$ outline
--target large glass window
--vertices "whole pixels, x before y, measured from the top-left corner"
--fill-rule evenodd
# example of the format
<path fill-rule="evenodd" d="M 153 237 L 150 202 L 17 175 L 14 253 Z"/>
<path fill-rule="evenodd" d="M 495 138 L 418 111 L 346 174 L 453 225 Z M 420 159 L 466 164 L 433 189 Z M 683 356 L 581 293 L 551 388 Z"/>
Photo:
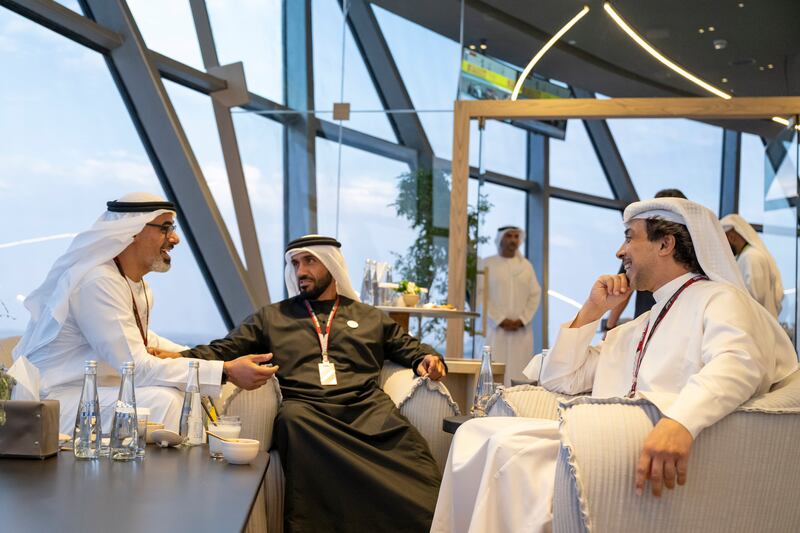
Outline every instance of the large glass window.
<path fill-rule="evenodd" d="M 220 64 L 227 64 L 239 61 L 243 61 L 248 89 L 252 92 L 278 102 L 283 102 L 282 24 L 282 2 L 278 0 L 258 0 L 243 2 L 232 2 L 224 0 L 206 0 L 207 7 L 214 34 L 215 43 Z"/>
<path fill-rule="evenodd" d="M 573 318 L 585 300 L 594 281 L 602 274 L 614 274 L 619 271 L 620 261 L 615 255 L 623 240 L 623 226 L 620 212 L 558 199 L 550 199 L 549 222 L 550 227 L 549 244 L 548 333 L 550 346 L 554 343 L 561 325 Z"/>
<path fill-rule="evenodd" d="M 383 111 L 383 107 L 349 29 L 345 27 L 344 38 L 345 43 L 344 62 L 342 65 L 343 12 L 337 0 L 314 0 L 312 7 L 314 82 L 314 106 L 316 110 L 327 112 L 319 115 L 319 119 L 332 120 L 333 103 L 343 101 L 351 104 L 350 120 L 344 122 L 345 126 L 356 129 L 394 142 L 398 141 Z M 344 79 L 344 90 L 342 99 L 342 79 Z"/>
<path fill-rule="evenodd" d="M 720 128 L 699 122 L 685 119 L 615 119 L 608 122 L 638 194 L 641 199 L 652 198 L 659 190 L 667 188 L 678 188 L 691 200 L 704 205 L 716 213 L 719 207 L 721 168 L 722 133 Z"/>
<path fill-rule="evenodd" d="M 105 209 L 105 202 L 133 191 L 163 193 L 102 56 L 7 10 L 0 8 L 0 32 L 5 53 L 0 54 L 0 69 L 7 74 L 0 88 L 0 113 L 4 135 L 0 148 L 0 209 L 6 223 L 0 226 L 0 311 L 0 335 L 20 334 L 30 317 L 23 305 L 24 297 L 39 285 L 57 257 L 65 251 L 73 235 L 88 228 Z M 153 330 L 174 340 L 189 343 L 206 341 L 225 332 L 225 328 L 188 245 L 184 242 L 173 251 L 173 269 L 168 273 L 147 275 L 157 300 L 151 321 Z"/>
<path fill-rule="evenodd" d="M 204 70 L 203 63 L 193 19 L 188 1 L 153 2 L 152 0 L 128 0 L 128 5 L 141 34 L 148 48 L 198 69 Z"/>
<path fill-rule="evenodd" d="M 253 114 L 233 114 L 234 121 L 252 210 L 271 299 L 274 303 L 284 298 L 283 218 L 284 214 L 283 191 L 283 168 L 282 145 L 283 127 L 276 122 Z"/>
<path fill-rule="evenodd" d="M 480 194 L 485 197 L 488 209 L 481 217 L 480 221 L 479 234 L 485 241 L 478 244 L 478 256 L 483 258 L 498 254 L 495 239 L 498 228 L 511 225 L 526 229 L 526 215 L 527 195 L 524 191 L 487 182 L 483 183 Z M 478 180 L 470 178 L 468 192 L 468 203 L 473 209 L 477 206 Z M 524 244 L 521 252 L 525 253 Z"/>
<path fill-rule="evenodd" d="M 765 147 L 760 137 L 752 134 L 743 133 L 741 138 L 740 167 L 739 212 L 749 223 L 764 223 L 764 183 Z"/>
<path fill-rule="evenodd" d="M 587 133 L 582 120 L 568 120 L 565 140 L 551 139 L 549 143 L 550 151 L 550 186 L 558 187 L 609 198 L 613 198 L 613 194 Z"/>

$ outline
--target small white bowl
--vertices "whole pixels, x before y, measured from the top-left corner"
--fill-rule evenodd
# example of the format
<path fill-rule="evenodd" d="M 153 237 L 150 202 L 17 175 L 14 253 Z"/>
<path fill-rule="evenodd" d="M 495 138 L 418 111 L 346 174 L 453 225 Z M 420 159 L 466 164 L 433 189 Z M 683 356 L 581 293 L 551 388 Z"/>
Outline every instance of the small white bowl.
<path fill-rule="evenodd" d="M 231 439 L 228 441 L 221 441 L 220 446 L 223 456 L 228 463 L 233 464 L 248 464 L 254 460 L 258 454 L 260 447 L 260 441 L 253 439 Z"/>

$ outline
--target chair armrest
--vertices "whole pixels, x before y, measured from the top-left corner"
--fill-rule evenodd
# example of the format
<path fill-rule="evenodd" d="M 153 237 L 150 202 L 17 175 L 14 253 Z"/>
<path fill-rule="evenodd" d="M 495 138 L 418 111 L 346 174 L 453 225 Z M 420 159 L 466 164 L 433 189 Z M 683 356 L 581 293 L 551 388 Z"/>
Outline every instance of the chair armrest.
<path fill-rule="evenodd" d="M 566 396 L 555 394 L 539 386 L 527 385 L 520 385 L 508 388 L 502 387 L 497 390 L 487 404 L 487 411 L 490 416 L 515 416 L 558 420 L 558 402 Z"/>
<path fill-rule="evenodd" d="M 241 437 L 260 440 L 262 450 L 267 450 L 271 447 L 274 422 L 282 400 L 279 384 L 277 378 L 272 378 L 264 386 L 252 391 L 245 391 L 228 382 L 223 388 L 221 401 L 216 403 L 222 405 L 221 414 L 240 416 L 242 423 Z"/>
<path fill-rule="evenodd" d="M 800 465 L 791 459 L 800 433 L 800 413 L 774 413 L 737 411 L 702 432 L 693 444 L 688 466 L 687 484 L 672 491 L 666 490 L 660 500 L 647 493 L 640 497 L 635 495 L 635 467 L 645 439 L 661 415 L 654 405 L 644 400 L 604 399 L 582 397 L 560 404 L 562 452 L 559 458 L 554 499 L 554 531 L 572 530 L 577 522 L 590 531 L 646 531 L 655 533 L 681 531 L 790 531 L 800 520 L 800 510 L 794 502 Z"/>

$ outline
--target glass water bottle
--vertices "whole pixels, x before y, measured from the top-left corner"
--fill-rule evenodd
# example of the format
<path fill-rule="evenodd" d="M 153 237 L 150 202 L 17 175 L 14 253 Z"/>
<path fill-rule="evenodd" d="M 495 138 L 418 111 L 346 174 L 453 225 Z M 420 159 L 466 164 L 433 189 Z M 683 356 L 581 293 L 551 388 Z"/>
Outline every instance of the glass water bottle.
<path fill-rule="evenodd" d="M 199 385 L 199 360 L 190 360 L 187 385 L 185 391 L 179 429 L 181 437 L 183 437 L 183 446 L 193 446 L 202 444 L 204 440 L 203 415 Z"/>
<path fill-rule="evenodd" d="M 76 459 L 96 459 L 100 456 L 101 436 L 102 429 L 97 388 L 97 361 L 85 361 L 85 373 L 83 387 L 80 400 L 78 406 L 73 436 L 73 452 Z"/>
<path fill-rule="evenodd" d="M 119 461 L 129 461 L 135 459 L 137 455 L 138 427 L 134 386 L 134 370 L 135 366 L 133 362 L 125 362 L 121 368 L 122 378 L 118 398 L 115 403 L 110 442 L 110 451 L 111 459 Z"/>
<path fill-rule="evenodd" d="M 492 370 L 491 366 L 492 362 L 491 357 L 491 347 L 487 345 L 483 347 L 480 371 L 476 386 L 472 411 L 472 415 L 476 417 L 486 416 L 486 410 L 487 404 L 494 391 L 494 386 Z"/>

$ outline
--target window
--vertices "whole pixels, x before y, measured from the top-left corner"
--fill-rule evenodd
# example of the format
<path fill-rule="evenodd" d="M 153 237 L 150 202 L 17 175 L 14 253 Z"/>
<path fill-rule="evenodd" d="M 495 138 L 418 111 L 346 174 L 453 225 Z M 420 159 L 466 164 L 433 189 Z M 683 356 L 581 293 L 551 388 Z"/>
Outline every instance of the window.
<path fill-rule="evenodd" d="M 0 69 L 9 74 L 0 88 L 0 113 L 4 135 L 0 151 L 0 208 L 7 223 L 0 227 L 0 297 L 8 311 L 0 305 L 0 335 L 21 334 L 30 316 L 23 306 L 23 298 L 42 282 L 55 259 L 66 250 L 72 235 L 88 228 L 105 209 L 105 202 L 132 191 L 163 193 L 102 56 L 6 10 L 0 10 L 0 33 L 3 47 L 15 53 L 0 53 Z M 225 333 L 225 328 L 188 245 L 184 242 L 173 251 L 173 269 L 167 274 L 153 273 L 147 277 L 157 298 L 151 322 L 153 330 L 178 342 L 203 342 Z"/>
<path fill-rule="evenodd" d="M 760 138 L 752 134 L 743 133 L 741 137 L 740 165 L 739 213 L 750 223 L 762 223 L 764 219 L 764 182 L 765 148 Z"/>
<path fill-rule="evenodd" d="M 613 198 L 613 194 L 589 138 L 582 120 L 568 120 L 565 140 L 550 139 L 550 186 L 573 190 L 602 197 Z"/>
<path fill-rule="evenodd" d="M 608 122 L 638 194 L 641 199 L 652 198 L 659 190 L 667 188 L 678 188 L 691 200 L 704 205 L 717 214 L 719 206 L 721 167 L 722 133 L 720 128 L 699 122 L 683 119 L 615 119 Z"/>
<path fill-rule="evenodd" d="M 614 274 L 619 271 L 620 261 L 615 255 L 623 240 L 623 227 L 621 214 L 617 211 L 551 198 L 549 208 L 550 226 L 549 245 L 548 330 L 550 346 L 554 343 L 561 325 L 573 318 L 585 300 L 594 281 L 602 274 Z"/>
<path fill-rule="evenodd" d="M 205 71 L 193 19 L 188 1 L 154 2 L 150 0 L 128 0 L 128 5 L 140 32 L 148 48 L 198 69 Z"/>

